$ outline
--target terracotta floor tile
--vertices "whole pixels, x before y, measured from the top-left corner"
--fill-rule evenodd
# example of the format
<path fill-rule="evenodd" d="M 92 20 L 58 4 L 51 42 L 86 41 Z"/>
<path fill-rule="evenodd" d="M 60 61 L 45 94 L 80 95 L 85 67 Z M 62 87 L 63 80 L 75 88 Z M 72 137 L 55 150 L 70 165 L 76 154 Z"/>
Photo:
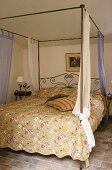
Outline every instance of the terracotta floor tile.
<path fill-rule="evenodd" d="M 112 163 L 106 162 L 102 162 L 101 167 L 106 168 L 111 168 L 112 170 Z"/>
<path fill-rule="evenodd" d="M 0 170 L 11 170 L 12 167 L 8 165 L 0 165 Z"/>

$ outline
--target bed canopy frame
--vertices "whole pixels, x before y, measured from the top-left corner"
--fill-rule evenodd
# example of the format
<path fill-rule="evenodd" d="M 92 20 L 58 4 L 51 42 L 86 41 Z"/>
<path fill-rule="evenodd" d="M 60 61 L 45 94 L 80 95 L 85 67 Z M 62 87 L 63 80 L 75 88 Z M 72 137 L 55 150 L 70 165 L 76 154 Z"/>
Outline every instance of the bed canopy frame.
<path fill-rule="evenodd" d="M 77 37 L 63 39 L 59 39 L 43 40 L 38 40 L 38 72 L 39 86 L 39 90 L 40 88 L 40 53 L 39 46 L 40 48 L 40 43 L 47 42 L 60 41 L 75 40 L 79 40 L 80 38 L 81 42 L 81 50 L 80 54 L 81 68 L 81 86 L 80 99 L 81 103 L 80 106 L 80 110 L 82 113 L 83 103 L 82 95 L 83 93 L 83 73 L 82 75 L 83 71 L 83 53 L 82 55 L 83 47 L 83 20 L 84 10 L 86 11 L 85 5 L 83 4 L 80 5 L 80 6 L 68 8 L 57 9 L 55 10 L 43 11 L 34 13 L 30 13 L 18 15 L 5 17 L 0 18 L 0 20 L 4 20 L 16 18 L 31 16 L 35 15 L 39 15 L 51 13 L 56 13 L 62 11 L 74 10 L 79 9 L 81 10 L 81 37 L 75 38 Z M 96 27 L 97 31 L 100 31 L 101 32 L 99 28 L 90 15 L 89 16 L 90 20 L 91 20 L 95 27 Z M 14 34 L 18 36 L 20 36 L 24 38 L 29 38 L 28 36 L 22 35 L 21 34 L 9 31 Z M 92 38 L 99 38 L 96 36 L 91 36 L 93 37 L 89 37 Z M 9 30 L 7 30 L 0 28 L 0 29 L 4 31 L 8 31 Z M 34 40 L 36 40 L 35 38 Z"/>
<path fill-rule="evenodd" d="M 83 110 L 83 21 L 84 11 L 86 11 L 85 5 L 83 4 L 79 5 L 81 6 L 76 7 L 66 8 L 54 10 L 44 11 L 39 12 L 35 13 L 30 13 L 19 15 L 12 16 L 6 17 L 4 17 L 0 18 L 0 20 L 4 20 L 16 18 L 31 16 L 35 15 L 39 15 L 51 13 L 56 13 L 62 11 L 74 10 L 79 9 L 81 12 L 81 30 L 80 34 L 81 32 L 81 37 L 75 38 L 74 36 L 73 38 L 59 39 L 43 40 L 37 40 L 38 42 L 38 73 L 39 87 L 40 90 L 40 84 L 41 86 L 40 81 L 40 43 L 58 41 L 76 40 L 81 40 L 81 49 L 80 56 L 81 66 L 80 64 L 81 70 L 81 82 L 80 99 L 80 111 L 82 114 Z M 30 37 L 17 33 L 13 32 L 0 28 L 1 30 L 10 32 L 18 36 L 25 38 L 29 38 Z M 94 21 L 90 15 L 89 16 L 90 20 L 91 20 L 95 27 L 96 27 L 97 31 L 100 31 L 101 32 L 99 28 Z M 92 36 L 89 38 L 99 38 L 96 36 Z M 83 167 L 79 168 L 82 169 L 82 168 Z M 34 40 L 36 40 L 35 38 Z"/>

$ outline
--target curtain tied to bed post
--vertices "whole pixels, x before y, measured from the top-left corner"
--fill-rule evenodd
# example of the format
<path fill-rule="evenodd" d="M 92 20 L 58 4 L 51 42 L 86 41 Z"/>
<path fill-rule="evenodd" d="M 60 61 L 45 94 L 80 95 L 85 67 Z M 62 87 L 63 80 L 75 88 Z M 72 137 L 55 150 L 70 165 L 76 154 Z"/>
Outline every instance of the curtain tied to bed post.
<path fill-rule="evenodd" d="M 106 81 L 105 77 L 104 62 L 104 55 L 103 57 L 104 51 L 104 38 L 101 32 L 99 30 L 98 32 L 98 61 L 99 71 L 100 83 L 100 87 L 102 95 L 105 96 L 107 95 L 106 90 Z"/>
<path fill-rule="evenodd" d="M 82 126 L 86 134 L 87 138 L 87 140 L 89 148 L 90 153 L 93 146 L 94 148 L 95 144 L 95 141 L 94 136 L 92 131 L 91 126 L 88 120 L 88 119 L 90 116 L 90 89 L 91 83 L 90 70 L 90 39 L 89 41 L 90 28 L 89 15 L 86 10 L 84 14 L 83 27 L 83 52 L 82 50 L 83 56 L 83 109 L 83 113 L 80 112 L 80 89 L 81 87 L 80 82 L 81 75 L 80 77 L 81 71 L 81 66 L 80 69 L 79 79 L 78 86 L 78 93 L 76 102 L 75 106 L 73 110 L 73 114 L 76 116 L 79 116 L 79 118 L 81 121 Z"/>

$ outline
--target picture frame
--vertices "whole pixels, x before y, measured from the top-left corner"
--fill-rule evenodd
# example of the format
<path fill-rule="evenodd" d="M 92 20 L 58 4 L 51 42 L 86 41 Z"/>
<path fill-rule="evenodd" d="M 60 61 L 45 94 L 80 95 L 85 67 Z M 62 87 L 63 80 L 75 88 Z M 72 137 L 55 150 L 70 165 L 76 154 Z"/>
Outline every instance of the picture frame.
<path fill-rule="evenodd" d="M 80 70 L 80 53 L 67 53 L 65 54 L 66 62 L 66 71 L 69 72 L 79 72 Z"/>

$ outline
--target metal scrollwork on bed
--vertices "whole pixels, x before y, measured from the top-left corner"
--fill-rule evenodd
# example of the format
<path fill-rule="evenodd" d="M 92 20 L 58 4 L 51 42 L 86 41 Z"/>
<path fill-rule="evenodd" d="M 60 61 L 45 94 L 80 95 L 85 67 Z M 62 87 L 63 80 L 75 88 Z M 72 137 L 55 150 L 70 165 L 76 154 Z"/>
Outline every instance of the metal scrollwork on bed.
<path fill-rule="evenodd" d="M 60 74 L 55 76 L 43 78 L 40 78 L 40 88 L 51 87 L 58 87 L 56 86 L 63 87 L 77 87 L 78 85 L 78 81 L 79 75 L 74 73 L 62 73 L 64 74 Z M 91 89 L 97 91 L 95 90 L 100 90 L 99 78 L 91 78 Z"/>
<path fill-rule="evenodd" d="M 57 87 L 55 86 L 69 87 L 73 87 L 78 85 L 78 74 L 70 73 L 71 74 L 65 73 L 51 77 L 43 78 L 40 79 L 40 87 L 43 88 L 41 87 L 46 87 L 46 84 L 48 86 Z"/>

